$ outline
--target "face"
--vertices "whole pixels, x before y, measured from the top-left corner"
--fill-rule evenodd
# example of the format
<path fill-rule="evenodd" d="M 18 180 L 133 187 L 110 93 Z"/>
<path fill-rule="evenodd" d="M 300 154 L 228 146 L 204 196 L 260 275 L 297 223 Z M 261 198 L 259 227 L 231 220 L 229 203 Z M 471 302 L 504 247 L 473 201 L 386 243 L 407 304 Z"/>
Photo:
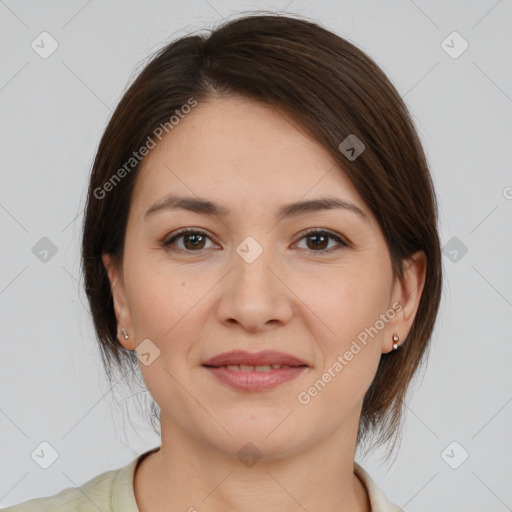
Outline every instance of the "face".
<path fill-rule="evenodd" d="M 281 114 L 264 105 L 245 98 L 231 97 L 200 102 L 146 158 L 136 183 L 129 214 L 122 267 L 116 269 L 107 255 L 104 259 L 112 286 L 117 320 L 130 336 L 128 341 L 119 335 L 120 342 L 131 350 L 144 346 L 145 360 L 138 362 L 149 391 L 161 410 L 162 430 L 186 433 L 192 439 L 234 455 L 249 440 L 268 458 L 292 454 L 327 439 L 340 438 L 350 432 L 356 434 L 363 397 L 372 381 L 382 353 L 391 351 L 394 331 L 404 340 L 411 326 L 421 291 L 422 268 L 412 258 L 408 273 L 409 290 L 393 279 L 391 263 L 384 236 L 366 204 L 326 150 Z M 212 368 L 204 366 L 211 358 L 230 351 L 243 351 L 242 359 L 217 360 Z M 185 203 L 186 209 L 168 201 L 170 196 L 206 201 L 212 204 Z M 338 206 L 316 203 L 284 210 L 285 205 L 327 199 L 338 201 Z M 263 351 L 281 352 L 258 360 L 248 358 Z M 268 371 L 270 363 L 282 366 Z"/>

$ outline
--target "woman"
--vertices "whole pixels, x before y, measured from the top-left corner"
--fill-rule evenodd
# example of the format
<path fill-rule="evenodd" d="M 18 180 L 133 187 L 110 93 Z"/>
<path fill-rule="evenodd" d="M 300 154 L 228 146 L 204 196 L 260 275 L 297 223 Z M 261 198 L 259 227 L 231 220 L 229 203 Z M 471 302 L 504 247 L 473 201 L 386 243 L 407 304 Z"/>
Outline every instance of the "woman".
<path fill-rule="evenodd" d="M 423 150 L 407 110 L 397 92 L 374 62 L 349 42 L 311 22 L 288 17 L 255 15 L 230 21 L 209 34 L 184 37 L 163 48 L 142 71 L 116 108 L 100 143 L 91 176 L 84 225 L 82 259 L 85 285 L 106 371 L 139 367 L 147 387 L 160 411 L 161 446 L 145 452 L 125 467 L 98 475 L 79 489 L 67 488 L 55 496 L 28 501 L 9 510 L 160 512 L 174 510 L 202 511 L 237 510 L 379 512 L 398 511 L 354 458 L 356 449 L 372 437 L 376 446 L 397 438 L 407 387 L 426 353 L 439 306 L 442 278 L 435 194 Z"/>

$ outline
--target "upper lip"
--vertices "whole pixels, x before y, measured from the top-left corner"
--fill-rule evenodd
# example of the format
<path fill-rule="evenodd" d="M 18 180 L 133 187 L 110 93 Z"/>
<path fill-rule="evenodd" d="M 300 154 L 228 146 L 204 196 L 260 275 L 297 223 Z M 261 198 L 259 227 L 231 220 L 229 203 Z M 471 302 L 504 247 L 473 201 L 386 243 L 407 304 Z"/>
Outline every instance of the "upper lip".
<path fill-rule="evenodd" d="M 253 366 L 274 365 L 299 366 L 308 366 L 307 363 L 292 355 L 277 351 L 271 351 L 271 350 L 252 353 L 240 350 L 233 350 L 235 351 L 224 352 L 209 359 L 202 364 L 205 366 L 211 366 L 215 367 L 233 365 L 244 365 Z"/>

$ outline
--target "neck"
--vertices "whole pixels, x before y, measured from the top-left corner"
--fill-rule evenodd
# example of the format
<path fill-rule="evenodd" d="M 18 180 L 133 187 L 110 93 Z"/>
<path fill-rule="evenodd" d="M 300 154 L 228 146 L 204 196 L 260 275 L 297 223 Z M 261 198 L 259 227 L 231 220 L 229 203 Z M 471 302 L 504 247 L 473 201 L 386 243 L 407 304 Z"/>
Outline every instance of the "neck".
<path fill-rule="evenodd" d="M 357 430 L 343 433 L 338 432 L 316 444 L 297 451 L 285 457 L 270 459 L 264 457 L 252 466 L 246 466 L 237 458 L 220 451 L 210 445 L 202 444 L 162 416 L 162 444 L 160 450 L 149 455 L 139 465 L 134 476 L 134 490 L 140 512 L 162 512 L 170 509 L 194 512 L 214 512 L 229 511 L 260 512 L 263 506 L 274 512 L 288 512 L 292 510 L 314 512 L 370 512 L 370 505 L 365 487 L 353 471 L 355 444 L 347 445 L 346 440 L 356 438 Z"/>

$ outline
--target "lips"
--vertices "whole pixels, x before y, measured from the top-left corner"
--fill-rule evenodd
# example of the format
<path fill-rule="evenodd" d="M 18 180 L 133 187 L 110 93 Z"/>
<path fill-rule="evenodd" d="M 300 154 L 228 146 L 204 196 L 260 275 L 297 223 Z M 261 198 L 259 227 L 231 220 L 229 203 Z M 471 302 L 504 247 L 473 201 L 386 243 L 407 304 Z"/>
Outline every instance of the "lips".
<path fill-rule="evenodd" d="M 224 366 L 229 370 L 234 371 L 251 372 L 249 371 L 268 372 L 274 370 L 290 368 L 292 367 L 288 365 L 284 365 L 274 364 L 272 365 L 228 365 Z"/>
<path fill-rule="evenodd" d="M 245 351 L 237 350 L 220 354 L 209 359 L 202 364 L 205 366 L 213 367 L 230 366 L 236 366 L 240 367 L 239 371 L 250 371 L 249 367 L 259 367 L 255 371 L 269 371 L 273 366 L 280 367 L 291 367 L 308 366 L 307 363 L 292 355 L 276 351 L 263 351 L 256 353 L 250 353 Z M 270 366 L 270 369 L 261 369 L 261 367 L 267 367 Z"/>
<path fill-rule="evenodd" d="M 231 351 L 216 356 L 206 361 L 203 365 L 212 375 L 222 383 L 238 390 L 255 392 L 269 390 L 279 385 L 298 377 L 309 365 L 296 357 L 285 353 L 274 351 L 264 351 L 257 353 L 251 353 L 243 351 Z"/>

